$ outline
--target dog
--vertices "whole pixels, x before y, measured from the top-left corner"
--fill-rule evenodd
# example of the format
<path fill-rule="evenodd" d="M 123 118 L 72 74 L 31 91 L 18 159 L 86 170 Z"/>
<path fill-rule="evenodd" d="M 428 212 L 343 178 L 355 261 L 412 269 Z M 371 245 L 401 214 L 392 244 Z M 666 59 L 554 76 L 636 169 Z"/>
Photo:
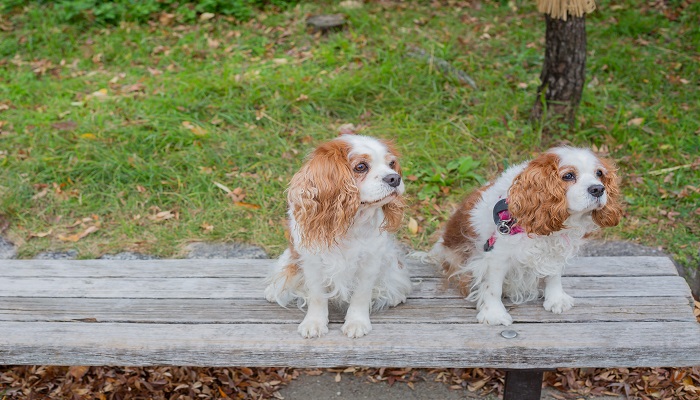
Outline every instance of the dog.
<path fill-rule="evenodd" d="M 351 338 L 359 338 L 371 332 L 370 310 L 378 310 L 404 302 L 412 287 L 408 272 L 402 260 L 402 254 L 393 236 L 401 222 L 405 205 L 403 198 L 405 188 L 396 148 L 391 142 L 360 135 L 342 135 L 317 147 L 291 181 L 287 191 L 290 240 L 289 246 L 279 258 L 272 274 L 268 277 L 265 296 L 268 301 L 277 303 L 284 307 L 296 299 L 298 306 L 308 308 L 304 318 L 297 330 L 303 338 L 320 337 L 328 332 L 328 301 L 347 308 L 342 333 Z"/>
<path fill-rule="evenodd" d="M 429 258 L 439 263 L 449 277 L 457 277 L 469 301 L 475 301 L 478 310 L 477 319 L 480 323 L 510 325 L 513 321 L 500 298 L 505 294 L 515 305 L 540 297 L 539 282 L 544 279 L 544 308 L 558 315 L 574 306 L 574 299 L 563 290 L 561 278 L 565 265 L 576 254 L 588 235 L 599 228 L 616 226 L 623 216 L 616 168 L 612 161 L 598 157 L 588 149 L 568 147 L 558 147 L 549 150 L 533 160 L 508 168 L 492 183 L 482 187 L 467 197 L 450 218 L 441 236 L 428 254 Z"/>

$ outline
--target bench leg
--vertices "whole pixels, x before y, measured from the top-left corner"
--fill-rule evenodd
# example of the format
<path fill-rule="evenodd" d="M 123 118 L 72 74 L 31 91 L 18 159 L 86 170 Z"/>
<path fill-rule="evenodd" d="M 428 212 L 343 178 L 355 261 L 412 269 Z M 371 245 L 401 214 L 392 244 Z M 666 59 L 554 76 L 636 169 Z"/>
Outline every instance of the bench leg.
<path fill-rule="evenodd" d="M 541 396 L 541 392 L 543 377 L 543 370 L 507 370 L 506 373 L 504 393 L 503 400 L 539 400 Z"/>

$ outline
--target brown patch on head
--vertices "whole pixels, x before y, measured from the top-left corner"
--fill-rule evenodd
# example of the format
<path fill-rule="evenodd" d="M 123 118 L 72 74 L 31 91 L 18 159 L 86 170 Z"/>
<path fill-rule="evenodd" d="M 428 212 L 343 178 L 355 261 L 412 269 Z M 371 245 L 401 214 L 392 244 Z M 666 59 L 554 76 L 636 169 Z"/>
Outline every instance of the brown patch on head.
<path fill-rule="evenodd" d="M 560 157 L 553 153 L 545 153 L 530 162 L 527 166 L 515 179 L 509 191 L 508 198 L 509 210 L 513 217 L 517 219 L 517 223 L 529 234 L 548 235 L 564 228 L 564 223 L 569 215 L 567 208 L 566 192 L 569 182 L 563 181 L 561 172 L 559 168 Z"/>
<path fill-rule="evenodd" d="M 601 164 L 605 170 L 604 174 L 601 178 L 601 181 L 604 186 L 607 197 L 606 205 L 601 209 L 593 211 L 592 216 L 594 222 L 601 227 L 610 227 L 618 225 L 622 217 L 623 211 L 621 201 L 621 193 L 619 187 L 619 179 L 617 173 L 617 168 L 611 159 L 600 159 Z"/>
<path fill-rule="evenodd" d="M 443 246 L 450 250 L 457 259 L 445 260 L 442 267 L 448 279 L 454 281 L 463 296 L 468 294 L 471 280 L 471 276 L 468 274 L 461 273 L 461 268 L 466 260 L 471 257 L 474 252 L 476 244 L 477 234 L 471 222 L 471 213 L 476 204 L 481 200 L 483 192 L 488 189 L 492 185 L 486 185 L 473 192 L 465 198 L 448 221 L 445 229 L 442 235 L 443 242 Z"/>
<path fill-rule="evenodd" d="M 401 155 L 396 146 L 394 142 L 390 140 L 380 140 L 380 142 L 384 144 L 387 148 L 388 152 L 386 156 L 385 155 L 385 160 L 387 163 L 394 162 L 394 166 L 392 168 L 397 173 L 401 176 L 401 169 L 399 161 Z"/>
<path fill-rule="evenodd" d="M 371 167 L 371 156 L 368 154 L 352 155 L 349 161 L 357 186 L 365 180 Z M 363 163 L 366 165 L 366 170 L 358 172 L 356 169 L 357 166 Z"/>
<path fill-rule="evenodd" d="M 316 247 L 327 248 L 332 246 L 346 233 L 353 221 L 360 203 L 359 198 L 359 190 L 356 185 L 354 176 L 348 161 L 348 154 L 351 146 L 343 140 L 336 139 L 320 145 L 312 154 L 304 166 L 292 178 L 288 191 L 288 201 L 295 219 L 300 229 L 301 245 L 307 247 Z"/>

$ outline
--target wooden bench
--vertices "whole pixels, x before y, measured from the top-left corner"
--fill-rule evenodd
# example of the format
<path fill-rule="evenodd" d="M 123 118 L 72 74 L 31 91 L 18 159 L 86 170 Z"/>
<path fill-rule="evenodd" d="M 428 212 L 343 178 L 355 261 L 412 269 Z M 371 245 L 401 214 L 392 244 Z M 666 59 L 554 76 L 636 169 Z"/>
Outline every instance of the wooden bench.
<path fill-rule="evenodd" d="M 505 399 L 539 399 L 543 370 L 561 367 L 594 367 L 687 366 L 700 365 L 700 326 L 693 316 L 690 290 L 669 259 L 658 257 L 597 257 L 577 259 L 566 271 L 564 286 L 576 300 L 575 308 L 558 316 L 544 310 L 541 301 L 508 307 L 516 323 L 509 327 L 476 324 L 475 308 L 444 283 L 434 266 L 414 262 L 409 265 L 416 287 L 407 303 L 372 316 L 373 330 L 367 337 L 351 340 L 340 333 L 341 313 L 332 311 L 330 333 L 321 339 L 302 339 L 295 331 L 304 314 L 296 308 L 284 309 L 263 299 L 263 278 L 274 260 L 234 260 L 80 261 L 20 260 L 0 261 L 0 363 L 6 365 L 96 365 L 135 366 L 168 365 L 197 366 L 273 366 L 318 367 L 348 366 L 387 367 L 491 367 L 508 369 Z M 503 331 L 515 331 L 516 338 L 504 338 Z"/>

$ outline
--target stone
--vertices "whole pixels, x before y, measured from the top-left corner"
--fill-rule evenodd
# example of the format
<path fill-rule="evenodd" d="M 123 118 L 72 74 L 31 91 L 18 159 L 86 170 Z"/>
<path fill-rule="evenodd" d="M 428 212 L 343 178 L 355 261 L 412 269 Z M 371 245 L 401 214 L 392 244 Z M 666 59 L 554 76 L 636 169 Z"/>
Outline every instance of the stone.
<path fill-rule="evenodd" d="M 16 258 L 17 254 L 17 250 L 13 243 L 4 238 L 0 236 L 0 259 L 12 259 Z"/>
<path fill-rule="evenodd" d="M 156 256 L 151 255 L 133 252 L 121 252 L 114 254 L 106 254 L 98 258 L 100 259 L 107 260 L 154 260 L 161 258 Z"/>
<path fill-rule="evenodd" d="M 197 242 L 187 245 L 186 249 L 188 252 L 186 258 L 191 259 L 265 259 L 270 258 L 262 248 L 238 243 L 219 243 Z"/>
<path fill-rule="evenodd" d="M 329 33 L 327 32 L 341 30 L 346 24 L 345 16 L 341 14 L 328 14 L 326 15 L 317 15 L 308 17 L 306 21 L 308 26 L 312 28 L 314 32 Z"/>
<path fill-rule="evenodd" d="M 79 253 L 75 250 L 68 250 L 66 251 L 51 252 L 53 251 L 38 253 L 33 259 L 46 260 L 69 260 L 76 259 Z"/>

